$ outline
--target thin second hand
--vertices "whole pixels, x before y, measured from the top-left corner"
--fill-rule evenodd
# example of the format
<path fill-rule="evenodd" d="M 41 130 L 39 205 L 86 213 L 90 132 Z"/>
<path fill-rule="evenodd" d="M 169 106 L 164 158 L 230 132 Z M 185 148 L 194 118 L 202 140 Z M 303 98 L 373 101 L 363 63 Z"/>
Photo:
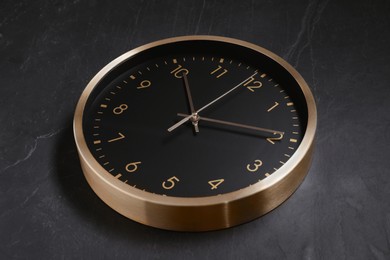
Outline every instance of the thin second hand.
<path fill-rule="evenodd" d="M 175 129 L 189 120 L 191 120 L 189 119 L 193 116 L 191 115 L 190 115 L 186 117 L 181 120 L 169 128 L 168 127 L 168 132 L 170 132 L 174 130 Z"/>
<path fill-rule="evenodd" d="M 227 95 L 239 87 L 249 79 L 254 76 L 258 74 L 257 70 L 255 73 L 244 80 L 228 91 L 212 101 L 196 111 L 196 113 L 198 113 L 202 111 L 219 100 Z"/>
<path fill-rule="evenodd" d="M 244 80 L 228 91 L 212 101 L 201 108 L 194 113 L 198 113 L 202 111 L 219 100 L 227 95 L 239 87 L 249 79 L 254 76 L 258 74 L 257 70 L 255 73 Z M 175 129 L 189 120 L 193 116 L 191 115 L 184 118 L 169 128 L 168 129 L 169 132 L 173 131 Z"/>

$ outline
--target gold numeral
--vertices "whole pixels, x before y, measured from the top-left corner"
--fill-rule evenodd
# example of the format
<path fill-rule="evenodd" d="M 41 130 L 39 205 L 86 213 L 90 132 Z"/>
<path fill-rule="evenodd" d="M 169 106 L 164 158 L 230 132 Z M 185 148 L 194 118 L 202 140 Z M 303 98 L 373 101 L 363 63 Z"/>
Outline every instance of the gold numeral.
<path fill-rule="evenodd" d="M 216 179 L 218 180 L 214 180 L 208 181 L 208 184 L 211 185 L 211 190 L 217 189 L 220 184 L 224 182 L 224 179 Z"/>
<path fill-rule="evenodd" d="M 279 105 L 279 103 L 278 102 L 274 102 L 274 105 L 267 110 L 267 112 L 270 112 L 271 111 Z"/>
<path fill-rule="evenodd" d="M 177 78 L 181 78 L 183 77 L 183 73 L 184 74 L 188 75 L 189 71 L 181 66 L 182 65 L 177 65 L 179 66 L 170 72 L 170 73 L 174 75 Z"/>
<path fill-rule="evenodd" d="M 253 76 L 249 78 L 243 85 L 243 86 L 248 87 L 246 88 L 252 92 L 256 91 L 253 89 L 257 89 L 262 87 L 262 83 L 259 81 L 255 80 L 255 79 Z M 249 85 L 250 84 L 252 85 Z"/>
<path fill-rule="evenodd" d="M 209 74 L 212 75 L 222 69 L 222 70 L 217 76 L 216 74 L 216 78 L 220 78 L 222 76 L 226 73 L 228 72 L 228 70 L 223 68 L 221 67 L 223 66 L 218 65 L 218 67 Z"/>
<path fill-rule="evenodd" d="M 275 137 L 270 137 L 266 139 L 266 140 L 272 144 L 276 144 L 275 143 L 274 141 L 278 141 L 282 140 L 282 139 L 284 135 L 281 133 L 275 133 L 273 134 L 277 136 Z"/>
<path fill-rule="evenodd" d="M 108 140 L 108 142 L 112 142 L 117 141 L 121 139 L 125 138 L 125 135 L 121 134 L 123 133 L 118 132 L 119 137 Z"/>
<path fill-rule="evenodd" d="M 120 106 L 114 108 L 113 111 L 113 113 L 117 115 L 121 114 L 126 110 L 128 109 L 128 105 L 126 104 L 123 104 L 119 105 Z"/>
<path fill-rule="evenodd" d="M 141 161 L 137 162 L 134 162 L 127 164 L 125 168 L 127 172 L 131 173 L 137 171 L 139 163 L 140 165 L 141 163 Z"/>
<path fill-rule="evenodd" d="M 247 168 L 248 171 L 253 172 L 257 171 L 263 164 L 264 163 L 260 160 L 255 160 L 253 164 L 251 165 L 252 164 L 248 164 L 246 168 Z"/>
<path fill-rule="evenodd" d="M 176 182 L 177 182 L 181 181 L 175 176 L 174 176 L 170 178 L 165 181 L 162 182 L 162 186 L 163 188 L 168 190 L 173 188 L 175 186 Z"/>
<path fill-rule="evenodd" d="M 152 81 L 146 80 L 142 80 L 144 81 L 140 82 L 139 87 L 138 85 L 137 89 L 142 89 L 150 87 L 152 83 L 150 82 Z"/>

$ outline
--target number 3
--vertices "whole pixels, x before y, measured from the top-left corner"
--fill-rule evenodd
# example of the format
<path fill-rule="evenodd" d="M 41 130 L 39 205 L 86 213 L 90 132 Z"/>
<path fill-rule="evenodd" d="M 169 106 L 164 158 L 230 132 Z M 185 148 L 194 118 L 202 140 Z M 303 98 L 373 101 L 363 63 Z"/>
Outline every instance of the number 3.
<path fill-rule="evenodd" d="M 248 171 L 253 172 L 257 171 L 262 165 L 263 164 L 261 160 L 255 160 L 252 167 L 251 164 L 248 164 L 246 168 L 247 168 Z"/>

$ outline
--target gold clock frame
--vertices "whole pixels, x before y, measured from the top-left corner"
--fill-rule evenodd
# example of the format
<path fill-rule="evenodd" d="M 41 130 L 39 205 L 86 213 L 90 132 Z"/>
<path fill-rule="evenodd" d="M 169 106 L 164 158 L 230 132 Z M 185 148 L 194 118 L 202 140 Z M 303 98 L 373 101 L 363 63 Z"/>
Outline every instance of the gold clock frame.
<path fill-rule="evenodd" d="M 77 105 L 73 123 L 74 135 L 82 169 L 86 179 L 96 194 L 110 207 L 121 214 L 137 222 L 162 229 L 181 231 L 204 231 L 221 229 L 231 227 L 255 219 L 277 207 L 287 199 L 298 187 L 308 172 L 312 157 L 317 119 L 315 100 L 307 84 L 301 76 L 294 68 L 281 58 L 273 53 L 259 46 L 240 40 L 217 36 L 182 36 L 157 41 L 136 48 L 122 55 L 111 62 L 95 75 L 86 87 L 81 96 Z M 164 196 L 146 192 L 130 186 L 117 179 L 105 170 L 95 159 L 87 146 L 82 127 L 83 112 L 88 98 L 94 88 L 104 76 L 123 62 L 133 56 L 150 48 L 174 42 L 189 41 L 203 40 L 225 42 L 243 46 L 261 53 L 278 63 L 293 76 L 300 87 L 306 100 L 308 111 L 308 121 L 304 137 L 299 147 L 289 160 L 275 172 L 261 181 L 243 189 L 221 195 L 195 198 L 188 198 Z"/>

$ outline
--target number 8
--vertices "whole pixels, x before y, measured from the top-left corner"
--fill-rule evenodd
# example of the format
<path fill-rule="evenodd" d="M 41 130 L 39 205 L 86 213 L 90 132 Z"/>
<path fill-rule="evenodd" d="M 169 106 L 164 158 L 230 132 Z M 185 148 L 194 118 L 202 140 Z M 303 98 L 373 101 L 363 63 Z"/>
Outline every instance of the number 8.
<path fill-rule="evenodd" d="M 126 104 L 121 104 L 120 106 L 116 107 L 113 109 L 113 113 L 117 115 L 122 114 L 126 109 L 127 111 L 128 107 Z"/>

